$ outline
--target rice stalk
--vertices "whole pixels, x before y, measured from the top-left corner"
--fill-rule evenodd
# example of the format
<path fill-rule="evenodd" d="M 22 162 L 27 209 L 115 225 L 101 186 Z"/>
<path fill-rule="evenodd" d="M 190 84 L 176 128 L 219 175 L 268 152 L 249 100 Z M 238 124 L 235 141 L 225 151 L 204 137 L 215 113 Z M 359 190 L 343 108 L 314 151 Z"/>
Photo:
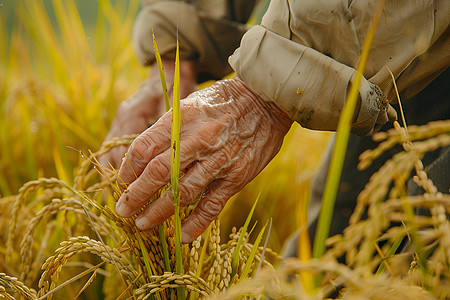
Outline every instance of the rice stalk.
<path fill-rule="evenodd" d="M 72 211 L 80 215 L 85 215 L 85 212 L 82 208 L 83 205 L 77 200 L 72 198 L 62 200 L 60 199 L 55 199 L 49 204 L 45 206 L 31 219 L 25 232 L 20 246 L 20 252 L 22 260 L 22 269 L 21 280 L 25 280 L 29 275 L 33 280 L 33 278 L 30 273 L 31 248 L 34 233 L 38 225 L 44 218 L 47 219 L 61 211 Z M 115 232 L 105 220 L 89 211 L 90 218 L 96 225 L 96 227 L 103 236 L 109 236 L 116 240 L 120 237 L 116 236 Z M 45 250 L 45 247 L 41 248 Z"/>
<path fill-rule="evenodd" d="M 194 274 L 190 272 L 184 274 L 180 274 L 168 272 L 158 276 L 150 276 L 150 282 L 143 285 L 138 289 L 136 291 L 135 295 L 138 296 L 138 299 L 146 299 L 151 295 L 169 288 L 176 288 L 181 287 L 185 288 L 189 291 L 192 291 L 200 294 L 203 296 L 207 296 L 212 293 L 209 289 L 208 285 L 203 279 L 198 277 Z"/>

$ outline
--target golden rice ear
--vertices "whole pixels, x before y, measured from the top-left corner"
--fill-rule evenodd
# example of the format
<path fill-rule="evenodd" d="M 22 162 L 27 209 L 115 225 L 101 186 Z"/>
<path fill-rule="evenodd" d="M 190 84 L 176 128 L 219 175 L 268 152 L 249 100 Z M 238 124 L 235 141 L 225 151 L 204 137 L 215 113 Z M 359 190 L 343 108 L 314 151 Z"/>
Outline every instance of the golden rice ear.
<path fill-rule="evenodd" d="M 0 66 L 9 66 L 7 71 L 0 67 L 0 105 L 8 113 L 8 118 L 0 118 L 0 128 L 9 130 L 1 135 L 0 150 L 2 157 L 0 184 L 1 194 L 10 194 L 26 181 L 48 174 L 56 174 L 58 178 L 42 178 L 25 183 L 17 196 L 0 199 L 0 209 L 12 217 L 0 218 L 0 232 L 8 232 L 7 248 L 0 247 L 0 261 L 11 274 L 21 274 L 26 283 L 0 273 L 0 298 L 17 291 L 26 297 L 36 299 L 37 293 L 27 286 L 39 281 L 40 296 L 71 297 L 102 290 L 107 299 L 126 298 L 135 295 L 145 298 L 145 294 L 139 294 L 138 287 L 147 292 L 153 291 L 156 299 L 169 299 L 176 294 L 176 287 L 182 287 L 189 299 L 196 299 L 224 289 L 238 280 L 242 267 L 237 271 L 233 282 L 231 261 L 241 234 L 235 232 L 227 243 L 220 242 L 220 223 L 215 220 L 214 227 L 190 245 L 181 245 L 176 251 L 175 224 L 183 221 L 190 210 L 180 209 L 178 222 L 173 217 L 154 230 L 139 233 L 134 223 L 134 218 L 120 218 L 114 213 L 113 202 L 122 192 L 116 170 L 104 168 L 96 159 L 116 147 L 130 145 L 136 135 L 126 136 L 101 143 L 118 104 L 141 83 L 131 78 L 144 78 L 147 72 L 134 59 L 128 36 L 140 1 L 129 1 L 125 8 L 123 2 L 99 1 L 95 39 L 85 32 L 74 0 L 53 3 L 58 25 L 54 26 L 42 1 L 34 1 L 19 3 L 15 27 L 9 41 L 4 39 L 10 35 L 5 32 L 5 18 L 0 18 L 0 45 L 9 45 L 10 50 L 0 46 Z M 250 270 L 262 260 L 264 266 L 270 265 L 268 257 L 277 260 L 277 254 L 268 249 L 263 258 L 261 247 L 253 247 L 249 240 L 249 233 L 241 230 L 242 236 L 237 265 L 242 266 L 253 256 Z M 210 270 L 214 270 L 213 286 L 206 283 Z M 182 257 L 183 274 L 173 272 L 180 261 Z M 40 56 L 34 62 L 24 49 Z M 179 75 L 173 95 L 179 98 Z M 85 149 L 98 149 L 94 154 Z M 99 281 L 98 276 L 107 276 Z M 172 272 L 171 277 L 164 273 Z"/>
<path fill-rule="evenodd" d="M 0 296 L 4 297 L 7 299 L 16 299 L 10 295 L 6 289 L 7 287 L 9 290 L 9 292 L 17 293 L 18 292 L 22 296 L 27 299 L 35 299 L 37 298 L 37 294 L 35 290 L 27 287 L 27 286 L 17 279 L 17 278 L 9 276 L 3 273 L 0 273 Z"/>

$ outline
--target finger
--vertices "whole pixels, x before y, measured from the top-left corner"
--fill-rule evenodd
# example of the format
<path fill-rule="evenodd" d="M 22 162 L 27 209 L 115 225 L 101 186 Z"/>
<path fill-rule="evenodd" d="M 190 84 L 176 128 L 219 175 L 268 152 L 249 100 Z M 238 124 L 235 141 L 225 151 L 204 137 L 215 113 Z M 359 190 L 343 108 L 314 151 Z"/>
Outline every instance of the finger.
<path fill-rule="evenodd" d="M 237 192 L 233 186 L 223 180 L 211 182 L 209 187 L 209 191 L 203 196 L 190 216 L 185 222 L 182 227 L 182 236 L 181 234 L 182 243 L 190 243 L 206 230 L 210 223 L 219 215 L 229 198 Z"/>
<path fill-rule="evenodd" d="M 185 207 L 197 198 L 197 197 L 202 191 L 213 179 L 213 174 L 209 173 L 206 173 L 201 163 L 195 163 L 189 170 L 180 180 L 179 186 L 180 202 L 180 207 Z M 136 220 L 136 226 L 141 230 L 147 230 L 152 228 L 159 224 L 160 224 L 174 214 L 174 200 L 172 190 L 166 191 L 162 197 L 158 199 L 147 207 L 144 212 L 142 212 Z"/>
<path fill-rule="evenodd" d="M 130 217 L 136 213 L 156 192 L 167 184 L 170 180 L 170 172 L 171 164 L 170 160 L 171 156 L 171 149 L 168 149 L 154 158 L 146 165 L 144 170 L 137 179 L 128 186 L 120 198 L 116 206 L 116 212 L 123 217 Z M 185 146 L 180 145 L 181 147 L 180 151 L 183 158 L 180 162 L 180 169 L 184 169 L 193 162 L 193 157 L 198 156 L 195 146 L 197 144 L 196 140 L 192 139 L 187 141 Z"/>
<path fill-rule="evenodd" d="M 170 178 L 170 148 L 163 153 L 160 154 L 150 161 L 145 168 L 145 169 L 139 177 L 129 185 L 119 199 L 116 205 L 116 212 L 123 217 L 130 217 L 136 213 L 155 193 L 169 182 Z"/>
<path fill-rule="evenodd" d="M 126 185 L 134 181 L 144 170 L 149 162 L 155 157 L 165 151 L 170 147 L 170 115 L 167 114 L 151 127 L 145 131 L 134 140 L 122 161 L 118 175 L 119 183 L 122 183 Z"/>
<path fill-rule="evenodd" d="M 392 122 L 396 120 L 397 120 L 397 113 L 395 109 L 389 104 L 387 110 L 388 117 L 390 122 Z"/>
<path fill-rule="evenodd" d="M 138 211 L 147 200 L 161 188 L 170 181 L 170 149 L 166 149 L 165 152 L 160 154 L 147 162 L 143 170 L 134 170 L 136 179 L 128 186 L 116 205 L 116 212 L 123 217 L 129 217 Z M 197 131 L 200 135 L 182 141 L 180 145 L 180 154 L 181 160 L 180 165 L 180 169 L 184 169 L 199 157 L 203 157 L 203 161 L 201 165 L 205 170 L 201 172 L 205 176 L 205 174 L 218 174 L 226 163 L 228 159 L 228 155 L 223 151 L 216 151 L 215 157 L 211 158 L 205 159 L 205 154 L 213 150 L 210 149 L 209 142 L 214 139 L 208 136 L 208 128 L 215 133 L 219 132 L 226 127 L 218 122 L 213 122 L 207 126 L 204 126 Z M 127 183 L 126 179 L 122 178 L 123 175 L 122 170 L 125 168 L 123 163 L 118 176 Z M 139 166 L 142 162 L 138 161 L 130 161 L 131 165 Z M 141 160 L 146 161 L 146 159 L 141 157 Z"/>

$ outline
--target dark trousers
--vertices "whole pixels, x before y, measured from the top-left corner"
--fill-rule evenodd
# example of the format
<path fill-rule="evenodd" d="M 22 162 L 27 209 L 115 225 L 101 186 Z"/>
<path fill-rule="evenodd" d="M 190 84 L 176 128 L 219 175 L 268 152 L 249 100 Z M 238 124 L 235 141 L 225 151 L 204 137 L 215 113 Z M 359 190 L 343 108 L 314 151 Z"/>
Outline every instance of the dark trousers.
<path fill-rule="evenodd" d="M 371 166 L 362 172 L 357 169 L 359 155 L 366 150 L 375 148 L 377 144 L 370 136 L 362 137 L 351 135 L 349 141 L 340 183 L 330 230 L 330 236 L 340 233 L 348 226 L 348 221 L 355 207 L 358 194 L 362 191 L 372 175 L 389 159 L 396 153 L 402 150 L 401 146 L 396 147 L 385 153 L 373 162 Z M 446 70 L 416 96 L 402 102 L 403 109 L 407 125 L 422 125 L 435 120 L 443 120 L 450 119 L 450 69 Z M 444 147 L 433 152 L 426 154 L 422 161 L 429 177 L 441 192 L 449 194 L 450 184 L 450 147 Z M 321 167 L 311 183 L 311 194 L 308 212 L 308 228 L 311 240 L 314 239 L 320 205 L 334 143 L 333 137 L 324 155 Z M 286 242 L 283 252 L 284 257 L 296 256 L 297 250 L 297 233 Z M 408 185 L 408 194 L 415 195 L 424 192 L 410 179 Z M 393 127 L 391 123 L 383 125 L 381 132 Z M 399 107 L 394 105 L 399 117 L 400 116 Z"/>

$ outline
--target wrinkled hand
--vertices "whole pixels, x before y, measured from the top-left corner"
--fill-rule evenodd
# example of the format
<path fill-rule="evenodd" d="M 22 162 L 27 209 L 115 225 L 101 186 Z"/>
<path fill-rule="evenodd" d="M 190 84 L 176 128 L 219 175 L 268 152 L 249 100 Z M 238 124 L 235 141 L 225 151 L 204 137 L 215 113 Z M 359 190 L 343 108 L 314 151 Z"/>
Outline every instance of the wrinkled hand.
<path fill-rule="evenodd" d="M 180 204 L 183 208 L 193 201 L 204 190 L 202 197 L 192 213 L 182 226 L 182 243 L 190 242 L 200 235 L 219 214 L 230 197 L 239 191 L 258 174 L 279 151 L 284 137 L 292 123 L 288 116 L 273 103 L 265 101 L 248 88 L 246 84 L 238 78 L 220 81 L 212 86 L 192 94 L 181 102 L 181 133 L 180 137 L 181 169 L 185 174 L 179 182 Z M 126 191 L 119 200 L 116 207 L 117 213 L 124 217 L 131 217 L 162 187 L 170 181 L 170 146 L 171 110 L 133 141 L 119 171 L 119 176 L 127 185 Z M 173 193 L 169 190 L 158 199 L 147 207 L 136 219 L 137 228 L 147 230 L 161 223 L 174 214 Z"/>
<path fill-rule="evenodd" d="M 131 134 L 139 134 L 148 128 L 158 120 L 165 112 L 165 106 L 163 93 L 159 73 L 156 64 L 154 64 L 149 78 L 144 82 L 136 93 L 128 99 L 122 102 L 119 106 L 109 132 L 104 141 L 108 141 L 116 137 L 120 137 Z M 180 73 L 181 79 L 180 93 L 183 98 L 196 90 L 196 75 L 194 63 L 190 61 L 180 61 Z M 100 158 L 100 162 L 104 167 L 109 168 L 110 163 L 114 168 L 118 168 L 127 149 L 124 145 L 112 149 Z M 174 68 L 174 64 L 173 60 L 163 58 L 162 61 L 168 89 L 169 99 L 172 99 Z"/>

